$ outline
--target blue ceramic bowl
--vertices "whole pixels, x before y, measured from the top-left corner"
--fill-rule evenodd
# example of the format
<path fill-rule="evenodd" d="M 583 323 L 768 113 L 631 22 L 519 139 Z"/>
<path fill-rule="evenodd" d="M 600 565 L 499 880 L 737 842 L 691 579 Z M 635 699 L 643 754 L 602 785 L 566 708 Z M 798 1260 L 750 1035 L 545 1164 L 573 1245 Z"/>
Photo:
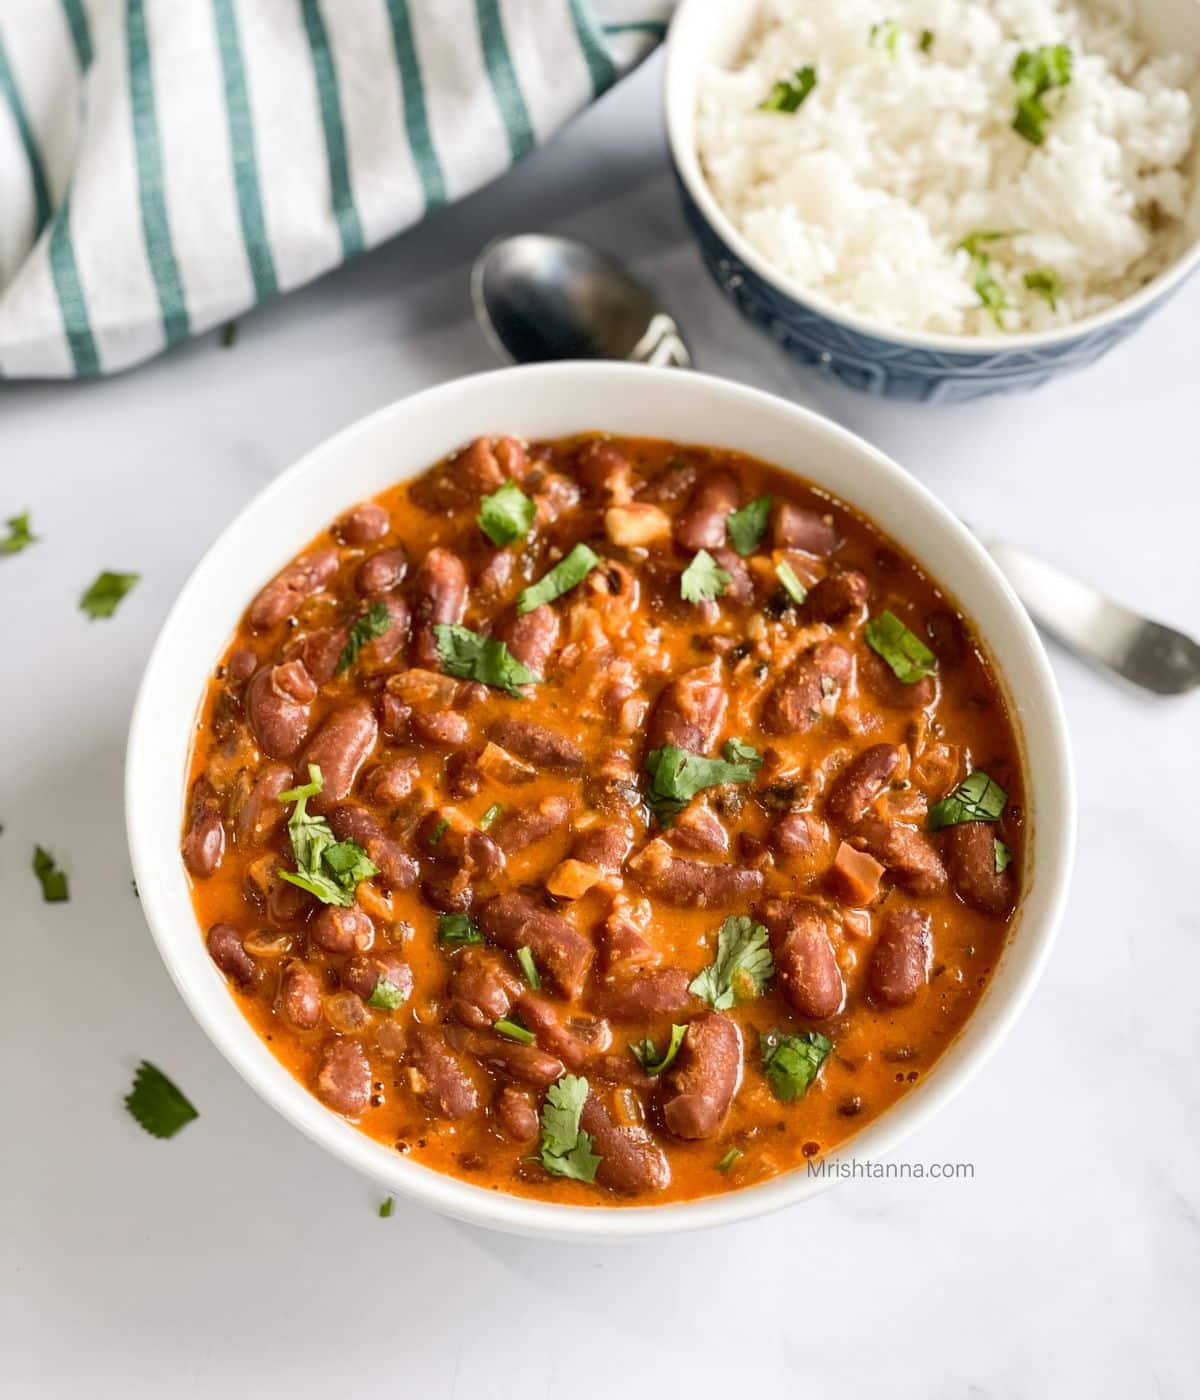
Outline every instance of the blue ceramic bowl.
<path fill-rule="evenodd" d="M 727 64 L 737 56 L 760 0 L 683 0 L 670 29 L 665 80 L 665 110 L 671 157 L 685 213 L 713 278 L 747 318 L 775 339 L 798 361 L 814 366 L 855 389 L 900 399 L 935 402 L 962 402 L 990 394 L 1034 388 L 1055 376 L 1090 364 L 1141 326 L 1182 284 L 1200 263 L 1200 188 L 1191 203 L 1195 238 L 1185 255 L 1133 295 L 1103 313 L 1052 331 L 969 337 L 897 331 L 877 326 L 796 284 L 776 269 L 742 236 L 716 202 L 701 170 L 694 139 L 698 80 L 706 67 Z M 1142 0 L 1142 27 L 1151 44 L 1200 54 L 1200 9 L 1190 0 Z M 1200 187 L 1200 151 L 1193 151 L 1192 168 Z"/>

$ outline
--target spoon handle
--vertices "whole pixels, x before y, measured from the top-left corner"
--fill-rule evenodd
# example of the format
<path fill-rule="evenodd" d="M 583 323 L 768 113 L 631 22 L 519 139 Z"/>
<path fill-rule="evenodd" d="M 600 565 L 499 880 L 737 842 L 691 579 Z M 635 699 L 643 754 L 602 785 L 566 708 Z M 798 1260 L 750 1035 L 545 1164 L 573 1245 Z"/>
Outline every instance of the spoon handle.
<path fill-rule="evenodd" d="M 1181 632 L 1146 618 L 1102 595 L 1094 588 L 1004 542 L 984 538 L 982 542 L 1037 624 L 1070 650 L 1142 688 L 1161 695 L 1180 694 L 1200 685 L 1200 645 Z"/>

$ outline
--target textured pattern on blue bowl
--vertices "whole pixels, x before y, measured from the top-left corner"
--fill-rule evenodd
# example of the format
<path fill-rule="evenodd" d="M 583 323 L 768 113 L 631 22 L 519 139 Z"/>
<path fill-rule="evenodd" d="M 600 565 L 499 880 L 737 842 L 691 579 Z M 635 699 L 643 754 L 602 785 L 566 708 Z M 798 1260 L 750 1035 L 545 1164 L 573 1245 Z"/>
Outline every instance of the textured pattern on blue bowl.
<path fill-rule="evenodd" d="M 945 352 L 909 345 L 858 332 L 834 322 L 778 290 L 745 265 L 708 222 L 676 173 L 684 212 L 697 237 L 706 264 L 715 281 L 748 319 L 775 338 L 793 358 L 815 367 L 856 390 L 903 400 L 947 403 L 964 402 L 992 394 L 1032 389 L 1060 374 L 1088 366 L 1138 328 L 1183 282 L 1177 283 L 1148 304 L 1103 327 L 1050 346 L 993 351 Z"/>

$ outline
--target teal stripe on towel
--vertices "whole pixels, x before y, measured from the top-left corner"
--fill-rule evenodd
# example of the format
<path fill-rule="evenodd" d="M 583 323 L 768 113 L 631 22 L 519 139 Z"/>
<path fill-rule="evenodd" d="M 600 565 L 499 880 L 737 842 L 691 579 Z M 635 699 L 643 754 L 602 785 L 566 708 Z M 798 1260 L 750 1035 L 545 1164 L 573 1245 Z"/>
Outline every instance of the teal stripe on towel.
<path fill-rule="evenodd" d="M 504 122 L 513 161 L 520 160 L 535 148 L 532 126 L 504 31 L 498 0 L 476 0 L 476 13 L 484 57 L 492 88 Z"/>
<path fill-rule="evenodd" d="M 74 253 L 70 227 L 70 201 L 68 193 L 54 214 L 49 242 L 50 264 L 76 375 L 81 376 L 100 374 L 100 363 Z"/>
<path fill-rule="evenodd" d="M 242 235 L 258 302 L 271 297 L 278 291 L 278 279 L 265 221 L 258 170 L 255 135 L 250 110 L 240 39 L 232 0 L 212 0 L 222 69 L 234 178 Z"/>
<path fill-rule="evenodd" d="M 602 26 L 603 33 L 611 35 L 619 35 L 633 33 L 642 33 L 661 40 L 667 33 L 668 25 L 666 21 L 649 21 L 644 21 L 608 23 Z"/>
<path fill-rule="evenodd" d="M 387 0 L 396 59 L 400 75 L 406 131 L 415 166 L 422 184 L 426 211 L 445 203 L 446 198 L 444 176 L 432 139 L 425 102 L 422 76 L 417 55 L 407 0 Z"/>
<path fill-rule="evenodd" d="M 302 0 L 302 13 L 313 62 L 325 141 L 332 205 L 339 231 L 344 256 L 349 257 L 363 249 L 364 241 L 361 223 L 351 189 L 347 148 L 336 71 L 326 29 L 317 0 Z"/>
<path fill-rule="evenodd" d="M 8 103 L 26 158 L 35 202 L 35 238 L 50 219 L 52 208 L 50 194 L 45 171 L 35 137 L 3 43 L 3 38 L 0 34 L 0 93 Z"/>
<path fill-rule="evenodd" d="M 594 97 L 598 97 L 610 88 L 617 79 L 618 71 L 604 44 L 603 39 L 593 20 L 585 0 L 568 0 L 573 23 L 584 55 L 592 85 Z"/>
<path fill-rule="evenodd" d="M 143 234 L 149 263 L 157 294 L 167 345 L 173 345 L 190 334 L 190 325 L 179 268 L 173 246 L 163 186 L 162 160 L 143 0 L 127 0 L 126 23 L 132 118 Z"/>
<path fill-rule="evenodd" d="M 85 72 L 90 66 L 93 59 L 93 48 L 89 22 L 82 0 L 63 0 L 63 7 L 80 68 Z"/>

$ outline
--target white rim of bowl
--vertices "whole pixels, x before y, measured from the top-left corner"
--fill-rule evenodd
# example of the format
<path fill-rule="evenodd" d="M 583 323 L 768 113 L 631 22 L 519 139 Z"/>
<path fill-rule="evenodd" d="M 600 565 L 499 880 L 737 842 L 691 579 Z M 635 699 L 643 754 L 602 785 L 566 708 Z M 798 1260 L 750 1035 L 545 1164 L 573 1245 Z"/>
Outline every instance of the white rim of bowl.
<path fill-rule="evenodd" d="M 845 309 L 821 293 L 794 282 L 753 247 L 719 205 L 702 171 L 694 132 L 700 66 L 689 67 L 681 53 L 681 37 L 701 24 L 704 10 L 713 0 L 681 0 L 668 30 L 663 88 L 663 103 L 670 155 L 684 186 L 711 228 L 746 266 L 782 296 L 862 336 L 946 354 L 992 355 L 1005 351 L 1046 349 L 1068 344 L 1145 311 L 1187 278 L 1200 263 L 1200 237 L 1196 237 L 1182 255 L 1137 291 L 1102 311 L 1055 329 L 984 336 L 939 334 L 893 328 L 872 322 Z M 741 0 L 757 6 L 761 0 Z"/>
<path fill-rule="evenodd" d="M 139 687 L 129 727 L 125 779 L 127 836 L 142 909 L 169 975 L 192 1015 L 222 1055 L 261 1099 L 324 1149 L 390 1191 L 464 1222 L 504 1232 L 570 1241 L 626 1239 L 711 1228 L 770 1213 L 817 1195 L 838 1179 L 831 1174 L 812 1178 L 799 1167 L 756 1186 L 688 1201 L 636 1206 L 579 1206 L 544 1202 L 479 1187 L 402 1157 L 329 1110 L 267 1050 L 221 980 L 221 990 L 247 1031 L 246 1048 L 231 1041 L 177 952 L 167 893 L 152 868 L 152 847 L 166 838 L 137 803 L 142 789 L 167 780 L 178 790 L 180 816 L 184 795 L 183 774 L 164 773 L 155 744 L 153 724 L 173 637 L 230 538 L 249 516 L 257 515 L 322 471 L 323 457 L 401 411 L 452 409 L 457 396 L 517 378 L 539 381 L 547 394 L 579 390 L 579 379 L 611 378 L 644 390 L 650 376 L 721 398 L 730 405 L 731 439 L 736 439 L 737 409 L 801 420 L 814 438 L 840 442 L 920 499 L 1006 604 L 1018 648 L 1033 673 L 1049 771 L 1027 774 L 1035 821 L 1034 844 L 1038 867 L 1044 871 L 1043 912 L 1037 928 L 1015 927 L 1026 941 L 1024 962 L 1003 1006 L 985 996 L 963 1028 L 975 1025 L 975 1042 L 962 1062 L 947 1067 L 964 1032 L 947 1046 L 923 1083 L 822 1160 L 832 1162 L 847 1156 L 871 1162 L 895 1149 L 961 1092 L 1009 1034 L 1041 978 L 1065 910 L 1075 847 L 1074 777 L 1061 699 L 1041 641 L 1013 591 L 975 538 L 919 480 L 857 435 L 824 417 L 774 395 L 699 372 L 589 361 L 502 369 L 460 378 L 389 404 L 326 439 L 285 470 L 238 512 L 194 568 L 161 627 Z M 186 932 L 202 948 L 201 927 L 193 916 Z M 1019 731 L 1020 725 L 1002 669 L 996 668 Z M 177 837 L 169 834 L 177 862 Z"/>

